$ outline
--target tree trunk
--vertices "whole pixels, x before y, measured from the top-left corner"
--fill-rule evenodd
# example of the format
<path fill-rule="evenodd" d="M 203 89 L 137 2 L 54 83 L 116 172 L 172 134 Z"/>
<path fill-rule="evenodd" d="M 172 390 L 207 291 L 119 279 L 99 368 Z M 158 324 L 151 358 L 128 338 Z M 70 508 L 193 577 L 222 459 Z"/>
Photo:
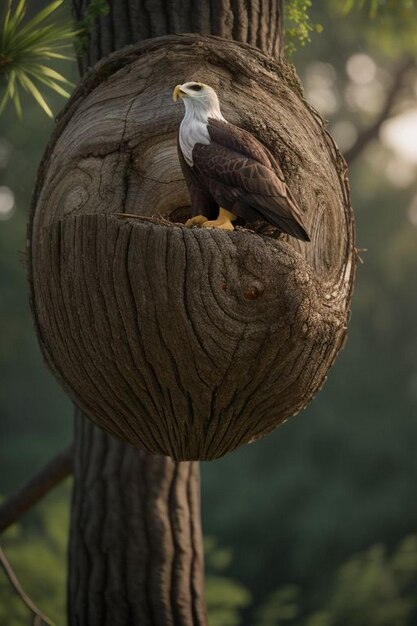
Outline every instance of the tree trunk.
<path fill-rule="evenodd" d="M 204 595 L 204 574 L 199 487 L 199 467 L 197 462 L 174 463 L 170 458 L 153 456 L 116 440 L 93 425 L 78 411 L 75 422 L 75 445 L 74 486 L 71 523 L 68 592 L 68 619 L 71 626 L 101 626 L 107 624 L 114 626 L 202 626 L 207 623 Z M 80 60 L 81 71 L 117 49 L 140 40 L 173 32 L 198 32 L 217 35 L 257 45 L 273 56 L 281 56 L 282 0 L 265 3 L 234 2 L 232 8 L 218 0 L 195 0 L 185 4 L 137 0 L 109 0 L 109 15 L 98 18 L 90 32 L 87 48 Z M 73 0 L 74 17 L 79 21 L 84 17 L 90 3 L 85 0 Z"/>
<path fill-rule="evenodd" d="M 283 0 L 180 0 L 176 1 L 152 0 L 108 0 L 109 13 L 98 18 L 90 34 L 85 53 L 80 61 L 83 70 L 97 62 L 97 60 L 125 46 L 139 41 L 169 34 L 196 33 L 203 35 L 213 35 L 254 46 L 269 56 L 281 61 L 283 54 Z M 90 6 L 95 3 L 90 0 L 72 0 L 75 18 L 81 21 Z"/>
<path fill-rule="evenodd" d="M 196 626 L 206 624 L 203 578 L 203 561 L 200 520 L 199 468 L 197 463 L 175 463 L 170 458 L 152 456 L 115 440 L 96 427 L 79 412 L 76 418 L 76 437 L 70 555 L 69 596 L 69 617 L 71 625 L 95 626 L 103 624 L 134 626 Z"/>
<path fill-rule="evenodd" d="M 179 459 L 212 458 L 267 432 L 300 408 L 316 393 L 344 340 L 353 281 L 354 254 L 353 227 L 345 165 L 317 115 L 304 102 L 296 77 L 282 59 L 282 3 L 277 0 L 226 0 L 167 2 L 152 0 L 112 0 L 109 15 L 97 17 L 80 64 L 83 71 L 110 52 L 141 39 L 195 30 L 224 39 L 190 36 L 161 38 L 120 51 L 91 70 L 61 116 L 40 169 L 29 233 L 32 242 L 31 279 L 35 320 L 45 358 L 62 384 L 92 418 L 117 437 Z M 205 623 L 200 526 L 197 489 L 198 466 L 145 455 L 119 442 L 80 418 L 76 422 L 75 484 L 70 551 L 69 615 L 71 625 L 86 626 L 148 624 L 154 626 L 199 626 Z M 312 245 L 261 238 L 251 233 L 185 232 L 184 227 L 120 220 L 117 212 L 168 215 L 187 206 L 186 191 L 178 169 L 173 138 L 180 118 L 166 102 L 169 84 L 202 71 L 215 86 L 221 85 L 226 115 L 237 124 L 246 119 L 247 127 L 280 157 L 285 175 L 305 211 L 312 238 Z M 158 322 L 149 283 L 177 267 L 162 289 L 160 304 L 168 311 Z M 172 348 L 185 355 L 190 325 L 194 334 L 193 367 L 178 367 Z M 173 279 L 184 276 L 184 306 L 173 310 L 169 296 Z M 94 3 L 73 0 L 74 13 L 79 21 Z M 196 312 L 211 331 L 200 335 Z M 223 344 L 215 341 L 217 325 L 223 329 Z M 208 366 L 220 353 L 221 369 Z M 136 341 L 136 332 L 145 333 L 147 341 Z M 170 323 L 170 311 L 182 324 Z M 239 393 L 229 391 L 234 383 Z"/>

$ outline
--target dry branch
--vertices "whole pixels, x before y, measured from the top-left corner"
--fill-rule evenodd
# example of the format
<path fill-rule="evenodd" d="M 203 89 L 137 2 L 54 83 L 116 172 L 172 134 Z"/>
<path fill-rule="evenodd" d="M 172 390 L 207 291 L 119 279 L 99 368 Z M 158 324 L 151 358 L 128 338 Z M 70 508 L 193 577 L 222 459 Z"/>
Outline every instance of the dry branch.
<path fill-rule="evenodd" d="M 2 548 L 0 546 L 0 564 L 4 571 L 6 576 L 14 590 L 33 615 L 33 624 L 39 624 L 43 622 L 49 626 L 55 626 L 55 624 L 38 608 L 24 590 L 16 576 Z"/>
<path fill-rule="evenodd" d="M 4 531 L 10 526 L 17 521 L 41 499 L 50 491 L 72 473 L 73 446 L 71 444 L 52 459 L 15 494 L 6 500 L 0 507 L 0 533 Z"/>

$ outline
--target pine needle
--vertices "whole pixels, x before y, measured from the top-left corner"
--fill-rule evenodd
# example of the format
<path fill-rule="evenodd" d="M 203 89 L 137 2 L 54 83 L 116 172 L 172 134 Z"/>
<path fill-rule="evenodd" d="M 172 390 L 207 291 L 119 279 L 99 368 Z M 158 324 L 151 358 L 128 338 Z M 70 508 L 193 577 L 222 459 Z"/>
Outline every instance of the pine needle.
<path fill-rule="evenodd" d="M 22 118 L 21 93 L 22 89 L 32 96 L 47 115 L 53 117 L 52 112 L 41 90 L 43 85 L 64 97 L 68 97 L 70 93 L 61 85 L 72 85 L 62 74 L 47 65 L 48 61 L 61 60 L 72 60 L 72 56 L 62 53 L 63 49 L 72 47 L 71 42 L 77 33 L 69 22 L 57 24 L 50 21 L 51 16 L 62 4 L 64 0 L 54 0 L 24 24 L 28 0 L 6 0 L 3 13 L 0 17 L 0 84 L 3 88 L 0 93 L 0 114 L 4 111 L 8 103 L 12 103 L 18 116 Z"/>

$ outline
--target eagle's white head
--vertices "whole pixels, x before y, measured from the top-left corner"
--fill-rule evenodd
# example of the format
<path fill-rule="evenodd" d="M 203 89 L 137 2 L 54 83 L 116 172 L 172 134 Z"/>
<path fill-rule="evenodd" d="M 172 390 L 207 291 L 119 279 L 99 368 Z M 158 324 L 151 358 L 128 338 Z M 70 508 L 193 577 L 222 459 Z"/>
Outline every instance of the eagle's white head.
<path fill-rule="evenodd" d="M 188 82 L 181 85 L 177 85 L 173 92 L 173 98 L 176 102 L 180 97 L 183 101 L 185 106 L 185 117 L 189 117 L 206 123 L 208 118 L 212 118 L 224 120 L 223 116 L 221 112 L 218 97 L 213 88 L 201 82 Z"/>
<path fill-rule="evenodd" d="M 193 166 L 193 159 L 192 152 L 196 143 L 209 144 L 210 138 L 207 127 L 208 120 L 211 118 L 226 121 L 221 112 L 218 98 L 216 93 L 212 87 L 200 82 L 188 82 L 181 85 L 177 85 L 173 92 L 173 98 L 176 102 L 180 97 L 183 101 L 185 106 L 185 114 L 180 126 L 179 135 L 179 141 L 182 153 L 188 165 Z"/>

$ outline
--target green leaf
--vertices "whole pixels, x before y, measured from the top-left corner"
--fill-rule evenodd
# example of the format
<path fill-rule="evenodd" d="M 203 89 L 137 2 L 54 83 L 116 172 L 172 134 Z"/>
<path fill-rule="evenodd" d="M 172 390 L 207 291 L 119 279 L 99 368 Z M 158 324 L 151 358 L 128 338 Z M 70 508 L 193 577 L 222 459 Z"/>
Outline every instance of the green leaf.
<path fill-rule="evenodd" d="M 32 30 L 39 24 L 44 21 L 60 6 L 61 6 L 64 0 L 56 0 L 51 3 L 46 7 L 34 16 L 26 25 L 21 32 L 23 34 L 30 30 Z M 25 2 L 25 0 L 21 0 L 21 2 Z"/>
<path fill-rule="evenodd" d="M 18 74 L 18 79 L 26 91 L 31 94 L 45 112 L 49 117 L 53 117 L 53 114 L 50 108 L 44 99 L 42 95 L 38 89 L 28 76 L 24 73 Z"/>
<path fill-rule="evenodd" d="M 1 100 L 0 101 L 0 115 L 4 110 L 10 98 L 10 97 L 7 87 Z"/>
<path fill-rule="evenodd" d="M 37 78 L 38 81 L 44 84 L 60 95 L 67 98 L 70 96 L 70 93 L 66 90 L 60 85 L 54 81 L 45 77 L 41 75 L 35 74 L 29 71 L 27 72 Z"/>
<path fill-rule="evenodd" d="M 6 87 L 5 92 L 0 104 L 0 114 L 2 113 L 6 106 L 9 100 L 13 100 L 15 97 L 15 87 L 16 73 L 13 71 L 11 71 L 9 77 Z"/>
<path fill-rule="evenodd" d="M 17 90 L 14 94 L 13 98 L 13 102 L 15 109 L 17 115 L 20 120 L 23 116 L 23 112 L 21 103 L 19 93 Z"/>
<path fill-rule="evenodd" d="M 51 49 L 41 48 L 37 49 L 34 49 L 34 53 L 38 56 L 52 59 L 73 61 L 73 57 L 68 55 L 64 55 L 60 53 L 56 53 L 51 51 Z"/>
<path fill-rule="evenodd" d="M 13 0 L 8 0 L 3 12 L 3 18 L 0 22 L 0 79 L 2 75 L 6 82 L 6 88 L 0 104 L 0 114 L 9 102 L 13 102 L 16 110 L 21 116 L 22 109 L 19 92 L 22 88 L 32 96 L 48 116 L 52 116 L 52 112 L 37 84 L 48 87 L 65 98 L 70 94 L 59 83 L 70 85 L 72 84 L 59 72 L 44 63 L 48 60 L 70 60 L 74 58 L 61 51 L 70 47 L 77 33 L 70 23 L 57 24 L 49 21 L 52 14 L 63 4 L 64 0 L 54 0 L 30 19 L 26 24 L 22 25 L 26 12 L 28 0 L 20 0 L 14 5 Z"/>
<path fill-rule="evenodd" d="M 8 14 L 7 27 L 5 24 L 5 29 L 12 30 L 16 29 L 23 19 L 25 15 L 26 11 L 26 0 L 20 0 L 20 1 L 13 15 L 11 8 L 11 3 L 9 0 L 8 7 Z"/>
<path fill-rule="evenodd" d="M 72 83 L 58 72 L 54 70 L 53 69 L 43 65 L 38 65 L 37 68 L 39 75 L 43 74 L 44 75 L 57 81 L 62 82 L 68 85 L 72 85 Z"/>
<path fill-rule="evenodd" d="M 301 47 L 311 41 L 311 32 L 321 32 L 322 28 L 319 24 L 312 23 L 309 14 L 312 4 L 312 0 L 289 0 L 285 4 L 285 16 L 286 30 L 285 34 L 286 48 L 286 53 L 289 55 L 293 54 L 297 48 Z"/>

